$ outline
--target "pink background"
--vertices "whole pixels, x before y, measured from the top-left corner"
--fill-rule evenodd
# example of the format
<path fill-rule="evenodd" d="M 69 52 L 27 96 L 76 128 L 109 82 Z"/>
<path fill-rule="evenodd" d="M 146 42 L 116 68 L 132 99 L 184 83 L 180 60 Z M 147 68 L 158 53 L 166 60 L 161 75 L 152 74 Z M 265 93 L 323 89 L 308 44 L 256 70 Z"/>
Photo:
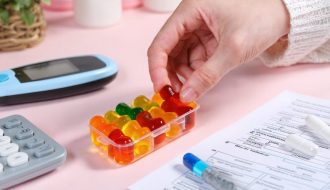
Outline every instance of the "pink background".
<path fill-rule="evenodd" d="M 114 168 L 104 159 L 94 153 L 89 139 L 88 121 L 94 114 L 101 114 L 110 109 L 120 102 L 129 102 L 139 94 L 150 96 L 153 92 L 148 72 L 146 51 L 156 33 L 170 14 L 158 14 L 142 9 L 124 11 L 122 21 L 111 28 L 96 29 L 84 28 L 75 24 L 72 13 L 46 12 L 46 17 L 48 21 L 48 28 L 46 40 L 37 47 L 18 52 L 0 53 L 0 71 L 30 63 L 69 56 L 99 53 L 112 57 L 118 63 L 120 71 L 118 77 L 103 90 L 83 95 L 58 100 L 6 107 L 0 107 L 0 118 L 14 114 L 20 114 L 26 117 L 65 147 L 69 153 L 65 164 L 53 172 L 17 186 L 13 189 L 31 190 L 40 189 L 115 189 L 126 189 L 130 185 L 159 167 L 190 147 L 241 118 L 284 90 L 290 90 L 309 95 L 326 98 L 330 98 L 330 64 L 302 64 L 290 67 L 270 69 L 257 62 L 244 65 L 230 73 L 211 91 L 198 101 L 201 106 L 197 116 L 199 126 L 186 135 L 131 165 L 120 168 Z"/>

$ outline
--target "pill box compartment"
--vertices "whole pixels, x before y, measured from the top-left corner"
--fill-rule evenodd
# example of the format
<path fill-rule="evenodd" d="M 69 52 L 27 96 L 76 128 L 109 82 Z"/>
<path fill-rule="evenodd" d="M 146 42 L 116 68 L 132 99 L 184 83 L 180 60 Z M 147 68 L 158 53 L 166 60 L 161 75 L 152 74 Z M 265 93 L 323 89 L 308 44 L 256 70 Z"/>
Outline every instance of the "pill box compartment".
<path fill-rule="evenodd" d="M 118 166 L 127 165 L 134 162 L 174 140 L 189 132 L 189 131 L 195 127 L 196 119 L 196 112 L 200 106 L 196 106 L 194 109 L 182 115 L 167 123 L 161 127 L 155 130 L 150 132 L 134 141 L 127 144 L 119 144 L 115 142 L 103 133 L 96 128 L 90 125 L 90 130 L 92 143 L 97 147 L 102 154 L 106 154 L 109 159 L 114 165 Z"/>

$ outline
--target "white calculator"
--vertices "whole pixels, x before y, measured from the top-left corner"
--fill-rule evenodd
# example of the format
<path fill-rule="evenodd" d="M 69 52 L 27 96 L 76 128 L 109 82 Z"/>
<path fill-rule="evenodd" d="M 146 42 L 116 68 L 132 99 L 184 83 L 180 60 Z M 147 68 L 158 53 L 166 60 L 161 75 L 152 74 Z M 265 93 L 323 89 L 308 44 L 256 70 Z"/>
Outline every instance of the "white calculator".
<path fill-rule="evenodd" d="M 0 189 L 4 189 L 23 182 L 46 173 L 52 171 L 62 164 L 63 164 L 66 159 L 66 150 L 60 145 L 30 122 L 24 117 L 18 115 L 0 118 Z"/>

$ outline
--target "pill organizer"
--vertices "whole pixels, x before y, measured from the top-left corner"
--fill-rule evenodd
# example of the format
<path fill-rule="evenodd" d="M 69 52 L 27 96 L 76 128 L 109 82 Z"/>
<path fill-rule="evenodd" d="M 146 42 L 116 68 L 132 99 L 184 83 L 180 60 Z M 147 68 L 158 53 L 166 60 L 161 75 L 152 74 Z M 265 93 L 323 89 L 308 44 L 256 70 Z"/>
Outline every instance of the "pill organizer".
<path fill-rule="evenodd" d="M 172 141 L 189 132 L 195 125 L 196 112 L 200 106 L 193 102 L 186 105 L 178 103 L 182 108 L 176 107 L 175 109 L 171 109 L 167 102 L 163 100 L 159 102 L 160 97 L 159 94 L 155 94 L 150 101 L 146 96 L 137 96 L 130 106 L 124 103 L 119 103 L 115 109 L 111 109 L 104 114 L 92 117 L 89 123 L 91 140 L 93 144 L 97 147 L 104 156 L 104 152 L 113 164 L 116 166 L 128 165 L 156 150 Z"/>
<path fill-rule="evenodd" d="M 7 188 L 54 170 L 64 162 L 66 158 L 66 150 L 25 118 L 19 115 L 14 115 L 0 119 L 0 189 Z"/>

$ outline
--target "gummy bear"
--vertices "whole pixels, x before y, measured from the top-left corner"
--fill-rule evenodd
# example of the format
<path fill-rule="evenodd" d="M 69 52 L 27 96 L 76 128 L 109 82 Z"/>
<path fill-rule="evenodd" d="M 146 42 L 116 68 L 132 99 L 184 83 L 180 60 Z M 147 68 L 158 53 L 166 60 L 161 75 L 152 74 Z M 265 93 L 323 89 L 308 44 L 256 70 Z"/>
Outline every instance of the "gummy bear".
<path fill-rule="evenodd" d="M 170 97 L 162 103 L 161 108 L 165 110 L 167 112 L 174 112 L 178 114 L 180 116 L 192 110 L 193 110 L 193 108 L 189 106 L 188 106 L 183 103 L 178 99 L 174 97 Z"/>
<path fill-rule="evenodd" d="M 166 136 L 170 138 L 171 138 L 175 137 L 181 133 L 181 126 L 177 123 L 172 121 L 176 118 L 177 118 L 177 114 L 173 112 L 166 112 L 160 108 L 154 107 L 155 108 L 151 108 L 149 111 L 153 118 L 157 118 L 157 117 L 161 118 L 167 123 L 172 122 L 170 125 L 170 129 L 166 132 Z"/>
<path fill-rule="evenodd" d="M 122 136 L 115 140 L 115 144 L 116 143 L 120 145 L 125 145 L 123 146 L 115 146 L 114 149 L 114 158 L 117 163 L 122 164 L 127 164 L 131 163 L 134 159 L 134 147 L 133 142 L 131 138 L 126 136 Z"/>
<path fill-rule="evenodd" d="M 117 128 L 122 128 L 127 122 L 131 120 L 129 116 L 125 115 L 122 116 L 118 114 L 114 111 L 110 111 L 106 112 L 105 116 L 104 116 L 106 120 L 106 122 L 111 124 L 115 124 L 119 127 Z"/>
<path fill-rule="evenodd" d="M 165 100 L 170 99 L 168 98 L 173 97 L 179 99 L 179 94 L 176 92 L 174 90 L 170 85 L 165 85 L 159 92 L 160 96 Z"/>
<path fill-rule="evenodd" d="M 114 149 L 117 145 L 115 144 L 115 140 L 119 138 L 120 137 L 125 136 L 121 130 L 120 129 L 116 129 L 112 131 L 108 136 L 113 142 L 114 143 L 110 143 L 108 146 L 108 153 L 109 157 L 113 158 L 114 156 Z"/>
<path fill-rule="evenodd" d="M 158 103 L 156 104 L 161 105 L 164 101 L 165 100 L 161 97 L 160 93 L 157 93 L 153 95 L 152 100 L 152 101 Z"/>
<path fill-rule="evenodd" d="M 195 126 L 195 112 L 192 112 L 193 108 L 184 104 L 177 99 L 173 97 L 170 97 L 168 100 L 164 101 L 161 107 L 163 109 L 168 112 L 174 112 L 181 116 L 191 111 L 191 113 L 185 116 L 185 127 L 184 131 L 185 131 L 189 130 Z"/>
<path fill-rule="evenodd" d="M 174 112 L 178 114 L 179 116 L 183 115 L 197 107 L 197 103 L 192 102 L 187 105 L 180 101 L 179 95 L 178 93 L 174 91 L 172 87 L 168 85 L 166 85 L 159 92 L 161 96 L 165 101 L 161 104 L 161 108 L 165 110 L 167 112 Z M 186 116 L 185 117 L 185 131 L 190 129 L 194 127 L 195 123 L 195 114 L 196 113 L 192 112 Z"/>
<path fill-rule="evenodd" d="M 116 107 L 116 112 L 120 115 L 128 115 L 133 121 L 139 113 L 143 111 L 143 109 L 139 107 L 133 108 L 132 108 L 125 103 L 119 103 Z"/>
<path fill-rule="evenodd" d="M 129 115 L 129 114 L 131 110 L 131 108 L 125 103 L 119 103 L 116 107 L 116 112 L 120 115 Z"/>
<path fill-rule="evenodd" d="M 165 85 L 159 92 L 160 96 L 165 100 L 161 105 L 161 108 L 165 110 L 167 112 L 173 112 L 177 113 L 180 116 L 194 109 L 180 101 L 179 93 L 175 92 L 173 88 L 169 85 Z"/>
<path fill-rule="evenodd" d="M 90 133 L 91 133 L 91 137 L 92 143 L 96 145 L 97 146 L 102 146 L 102 144 L 97 141 L 97 139 L 99 136 L 99 135 L 95 130 L 95 129 L 100 132 L 107 136 L 111 133 L 110 132 L 116 129 L 116 125 L 108 124 L 107 124 L 105 119 L 101 116 L 95 116 L 90 120 L 90 124 L 92 127 Z"/>
<path fill-rule="evenodd" d="M 153 107 L 159 107 L 159 105 L 157 103 L 150 100 L 145 96 L 141 95 L 139 96 L 137 96 L 132 103 L 133 107 L 139 107 L 144 108 L 142 109 L 146 111 Z"/>
<path fill-rule="evenodd" d="M 108 153 L 109 157 L 110 157 L 114 158 L 117 163 L 122 164 L 127 164 L 133 161 L 134 159 L 134 147 L 133 140 L 129 137 L 124 135 L 120 129 L 115 129 L 110 133 L 108 137 L 116 144 L 109 144 Z"/>
<path fill-rule="evenodd" d="M 152 118 L 151 114 L 149 112 L 145 111 L 144 111 L 140 113 L 139 114 L 136 119 L 139 123 L 141 126 L 145 126 L 147 127 L 152 131 L 154 131 L 158 129 L 164 125 L 165 125 L 165 121 L 161 118 Z M 154 140 L 155 145 L 159 145 L 160 144 L 166 139 L 166 135 L 163 133 L 160 134 L 156 136 Z"/>
<path fill-rule="evenodd" d="M 133 141 L 140 140 L 135 144 L 134 151 L 136 156 L 139 156 L 147 153 L 152 150 L 152 143 L 153 145 L 152 138 L 149 136 L 145 136 L 150 133 L 150 129 L 146 127 L 141 127 L 139 123 L 135 120 L 131 120 L 133 121 L 130 121 L 123 126 L 122 131 L 125 135 L 131 137 Z"/>

